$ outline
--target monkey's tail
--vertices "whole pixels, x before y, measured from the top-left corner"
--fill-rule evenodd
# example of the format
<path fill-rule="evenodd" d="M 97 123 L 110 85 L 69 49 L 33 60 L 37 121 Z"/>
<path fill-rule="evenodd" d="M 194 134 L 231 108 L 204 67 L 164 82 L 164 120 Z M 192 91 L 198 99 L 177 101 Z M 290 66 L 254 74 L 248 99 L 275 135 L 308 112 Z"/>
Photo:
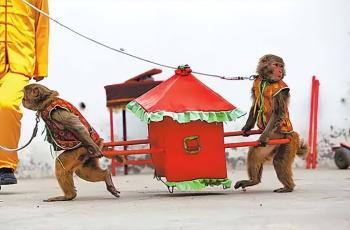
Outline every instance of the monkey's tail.
<path fill-rule="evenodd" d="M 309 147 L 307 143 L 302 139 L 300 137 L 298 133 L 294 131 L 294 132 L 291 133 L 289 137 L 290 141 L 290 147 L 295 151 L 296 148 L 296 155 L 300 157 L 304 157 L 308 154 L 309 150 Z"/>
<path fill-rule="evenodd" d="M 296 155 L 300 157 L 304 157 L 308 154 L 309 150 L 309 146 L 304 140 L 300 140 L 300 144 L 298 149 L 296 153 Z"/>
<path fill-rule="evenodd" d="M 114 157 L 112 157 L 112 159 L 116 159 L 119 163 L 125 163 L 126 159 L 127 158 L 123 155 L 118 155 Z M 104 139 L 100 138 L 99 139 L 96 144 L 99 146 L 99 147 L 101 151 L 104 147 Z"/>

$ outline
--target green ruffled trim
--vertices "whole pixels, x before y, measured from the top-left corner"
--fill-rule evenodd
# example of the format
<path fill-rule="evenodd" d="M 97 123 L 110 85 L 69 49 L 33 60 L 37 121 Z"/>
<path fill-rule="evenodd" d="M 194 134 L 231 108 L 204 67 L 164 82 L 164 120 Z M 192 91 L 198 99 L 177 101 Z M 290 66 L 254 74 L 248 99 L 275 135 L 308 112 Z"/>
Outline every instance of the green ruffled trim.
<path fill-rule="evenodd" d="M 246 113 L 237 108 L 233 110 L 229 111 L 212 112 L 192 111 L 181 113 L 177 113 L 164 111 L 154 112 L 146 112 L 136 101 L 132 101 L 127 104 L 127 108 L 135 114 L 135 116 L 139 118 L 142 122 L 146 123 L 162 121 L 165 115 L 171 118 L 179 123 L 186 123 L 197 120 L 205 121 L 209 123 L 215 122 L 219 122 L 234 121 L 240 117 L 245 115 Z"/>
<path fill-rule="evenodd" d="M 190 181 L 176 182 L 165 182 L 165 184 L 169 187 L 175 187 L 182 191 L 195 190 L 200 190 L 208 186 L 218 186 L 222 185 L 224 189 L 227 189 L 231 187 L 232 182 L 231 180 L 226 178 L 227 179 L 198 179 Z"/>

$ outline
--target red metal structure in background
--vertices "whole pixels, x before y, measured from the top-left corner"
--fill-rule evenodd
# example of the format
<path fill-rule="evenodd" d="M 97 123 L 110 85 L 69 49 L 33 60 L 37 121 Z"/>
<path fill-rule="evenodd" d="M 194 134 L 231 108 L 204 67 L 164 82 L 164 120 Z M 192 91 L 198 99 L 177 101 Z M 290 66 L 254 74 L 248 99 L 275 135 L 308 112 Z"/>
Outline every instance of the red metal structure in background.
<path fill-rule="evenodd" d="M 127 146 L 133 144 L 118 144 L 121 143 L 128 143 L 126 142 L 115 142 L 114 112 L 122 111 L 123 131 L 123 141 L 127 141 L 127 136 L 126 113 L 125 108 L 126 104 L 148 91 L 161 83 L 163 81 L 154 81 L 152 75 L 158 74 L 163 71 L 159 69 L 152 69 L 148 71 L 134 77 L 128 80 L 121 84 L 107 85 L 106 87 L 105 85 L 107 106 L 109 111 L 110 129 L 110 140 L 109 144 L 107 145 L 109 150 L 113 150 L 115 146 L 123 146 L 125 152 L 127 150 Z M 116 166 L 124 166 L 124 174 L 128 174 L 128 165 L 135 165 L 152 164 L 151 160 L 130 160 L 127 158 L 127 154 L 125 154 L 125 160 L 124 164 L 118 163 L 116 159 L 112 159 L 111 168 L 111 172 L 114 177 L 116 174 Z M 110 143 L 119 143 L 114 145 Z M 148 144 L 146 143 L 137 143 L 140 144 Z M 134 143 L 133 141 L 130 143 Z"/>
<path fill-rule="evenodd" d="M 314 75 L 312 78 L 311 99 L 310 117 L 309 134 L 308 143 L 310 148 L 306 161 L 306 168 L 309 169 L 311 168 L 314 169 L 316 168 L 317 150 L 317 134 L 318 112 L 318 108 L 319 88 L 319 84 L 320 86 L 319 79 L 318 81 Z"/>

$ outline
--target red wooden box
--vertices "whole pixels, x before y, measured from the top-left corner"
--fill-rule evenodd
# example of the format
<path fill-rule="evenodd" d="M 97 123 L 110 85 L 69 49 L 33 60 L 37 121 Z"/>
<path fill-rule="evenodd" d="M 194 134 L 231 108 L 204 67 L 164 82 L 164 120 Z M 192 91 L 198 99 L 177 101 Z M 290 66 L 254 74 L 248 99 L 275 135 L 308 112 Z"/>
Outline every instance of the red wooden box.
<path fill-rule="evenodd" d="M 154 165 L 156 175 L 160 177 L 166 177 L 167 181 L 177 182 L 197 179 L 210 178 L 216 179 L 223 178 L 227 178 L 226 161 L 224 148 L 223 123 L 209 123 L 202 121 L 195 121 L 188 123 L 181 124 L 173 120 L 169 117 L 164 117 L 164 120 L 160 122 L 153 122 L 149 124 L 149 137 L 151 148 L 161 148 L 165 150 L 163 154 L 153 154 L 152 158 Z"/>

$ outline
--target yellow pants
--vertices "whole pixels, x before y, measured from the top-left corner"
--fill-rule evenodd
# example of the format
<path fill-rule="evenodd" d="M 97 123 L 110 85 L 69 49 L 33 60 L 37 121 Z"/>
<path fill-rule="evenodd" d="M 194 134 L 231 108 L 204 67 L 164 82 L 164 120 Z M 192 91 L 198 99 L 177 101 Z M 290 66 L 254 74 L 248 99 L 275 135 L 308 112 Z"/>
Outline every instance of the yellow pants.
<path fill-rule="evenodd" d="M 29 78 L 23 75 L 10 72 L 8 72 L 0 78 L 0 145 L 7 148 L 17 148 L 20 136 L 22 112 L 20 107 L 24 94 L 23 89 L 29 82 Z M 17 166 L 18 160 L 18 156 L 16 152 L 7 152 L 0 149 L 0 168 L 11 168 L 15 170 Z"/>

